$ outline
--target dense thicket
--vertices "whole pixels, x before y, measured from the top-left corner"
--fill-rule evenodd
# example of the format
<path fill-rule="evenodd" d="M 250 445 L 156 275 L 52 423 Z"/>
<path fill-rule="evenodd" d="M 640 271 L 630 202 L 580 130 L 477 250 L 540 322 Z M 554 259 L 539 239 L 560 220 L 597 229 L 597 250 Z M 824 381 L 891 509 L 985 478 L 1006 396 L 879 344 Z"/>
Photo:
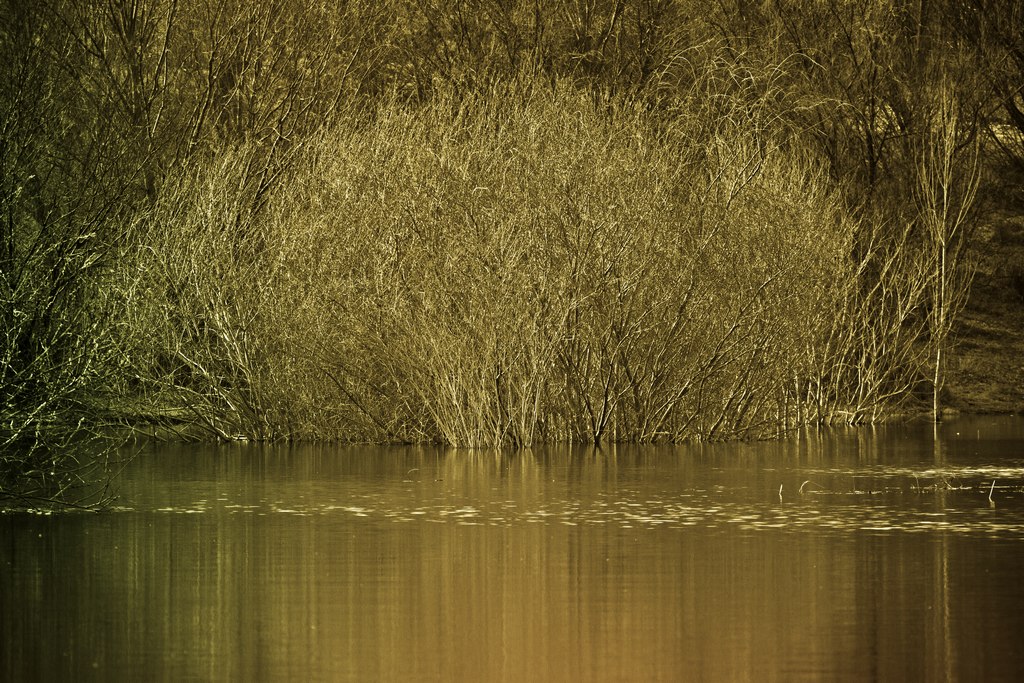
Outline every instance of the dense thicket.
<path fill-rule="evenodd" d="M 929 395 L 939 413 L 947 339 L 970 285 L 970 244 L 984 149 L 1024 163 L 1024 52 L 1018 3 L 852 0 L 705 3 L 667 0 L 400 0 L 314 4 L 280 0 L 4 0 L 0 8 L 0 407 L 4 494 L 68 497 L 95 461 L 68 445 L 107 423 L 157 421 L 187 434 L 256 439 L 432 440 L 457 445 L 529 444 L 544 440 L 670 440 L 768 436 L 799 424 L 879 419 Z"/>

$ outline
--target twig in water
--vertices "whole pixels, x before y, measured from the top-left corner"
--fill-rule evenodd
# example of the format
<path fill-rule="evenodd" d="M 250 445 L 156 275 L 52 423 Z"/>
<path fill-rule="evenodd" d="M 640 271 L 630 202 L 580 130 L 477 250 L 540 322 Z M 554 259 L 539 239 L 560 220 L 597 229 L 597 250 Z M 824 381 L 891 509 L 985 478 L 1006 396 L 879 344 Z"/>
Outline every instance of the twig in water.
<path fill-rule="evenodd" d="M 990 491 L 988 497 L 989 502 L 992 503 L 994 502 L 992 496 L 994 489 L 994 488 L 996 481 L 994 478 L 993 481 L 990 487 Z"/>
<path fill-rule="evenodd" d="M 782 500 L 782 496 L 783 484 L 780 484 L 779 491 L 779 497 L 780 503 Z"/>
<path fill-rule="evenodd" d="M 810 480 L 805 480 L 801 485 L 799 491 L 801 495 L 804 493 L 804 488 L 809 484 L 815 486 L 819 488 L 824 489 L 824 487 Z"/>

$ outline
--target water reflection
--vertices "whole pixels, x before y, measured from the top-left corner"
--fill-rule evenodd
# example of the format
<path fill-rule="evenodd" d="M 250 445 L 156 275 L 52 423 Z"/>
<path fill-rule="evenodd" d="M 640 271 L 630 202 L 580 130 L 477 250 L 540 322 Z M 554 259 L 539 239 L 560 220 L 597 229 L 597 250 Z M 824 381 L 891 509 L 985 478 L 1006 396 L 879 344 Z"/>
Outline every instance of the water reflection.
<path fill-rule="evenodd" d="M 673 448 L 554 449 L 508 453 L 411 448 L 376 451 L 309 446 L 289 449 L 244 448 L 155 459 L 148 465 L 149 489 L 141 491 L 126 510 L 145 509 L 174 514 L 273 514 L 359 517 L 398 522 L 444 522 L 466 525 L 508 526 L 529 523 L 663 527 L 829 529 L 853 531 L 901 530 L 1001 534 L 1014 538 L 1024 533 L 1024 520 L 1017 505 L 993 514 L 989 495 L 1014 500 L 1024 489 L 1024 459 L 1002 459 L 1002 463 L 947 461 L 936 439 L 934 456 L 914 460 L 905 453 L 893 464 L 878 464 L 876 454 L 837 452 L 844 444 L 833 436 L 825 446 L 818 437 L 778 443 Z M 208 473 L 212 462 L 217 483 L 194 480 L 195 473 Z M 184 482 L 175 476 L 184 470 Z"/>
<path fill-rule="evenodd" d="M 0 678 L 7 680 L 135 679 L 176 680 L 1012 680 L 1024 672 L 1017 650 L 1024 621 L 1024 593 L 1018 575 L 1024 554 L 1023 435 L 1013 423 L 996 437 L 973 439 L 911 427 L 811 435 L 781 443 L 665 448 L 560 449 L 520 453 L 454 452 L 423 448 L 368 450 L 315 447 L 162 450 L 135 463 L 116 513 L 52 517 L 1 516 Z M 990 479 L 998 479 L 995 509 L 988 505 Z"/>

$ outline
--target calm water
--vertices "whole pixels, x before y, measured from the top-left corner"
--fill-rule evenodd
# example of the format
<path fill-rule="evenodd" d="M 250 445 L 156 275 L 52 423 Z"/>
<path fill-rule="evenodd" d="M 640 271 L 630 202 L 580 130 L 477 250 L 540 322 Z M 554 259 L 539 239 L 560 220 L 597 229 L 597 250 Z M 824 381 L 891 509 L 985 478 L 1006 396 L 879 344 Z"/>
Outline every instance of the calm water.
<path fill-rule="evenodd" d="M 397 448 L 159 446 L 142 452 L 125 476 L 119 508 L 102 514 L 0 514 L 0 680 L 331 680 L 559 681 L 1021 680 L 1024 667 L 1024 419 L 990 418 L 949 421 L 935 438 L 929 424 L 834 432 L 775 443 L 658 448 L 561 449 L 506 453 Z"/>

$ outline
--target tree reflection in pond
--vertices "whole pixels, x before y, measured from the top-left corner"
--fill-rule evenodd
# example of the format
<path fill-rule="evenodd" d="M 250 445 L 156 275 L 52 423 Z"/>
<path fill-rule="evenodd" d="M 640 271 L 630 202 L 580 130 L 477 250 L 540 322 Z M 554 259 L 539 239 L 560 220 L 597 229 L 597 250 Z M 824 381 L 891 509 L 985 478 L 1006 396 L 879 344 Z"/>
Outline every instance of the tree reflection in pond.
<path fill-rule="evenodd" d="M 232 448 L 164 447 L 133 464 L 124 481 L 122 507 L 105 515 L 1 516 L 0 588 L 5 603 L 0 620 L 0 677 L 5 679 L 326 680 L 815 680 L 1010 679 L 1024 674 L 1017 650 L 1024 622 L 1024 591 L 1017 577 L 1024 554 L 1022 421 L 972 422 L 970 437 L 948 424 L 936 443 L 930 426 L 835 432 L 782 442 L 664 449 L 620 448 L 505 453 L 424 449 Z M 993 477 L 1000 481 L 990 508 L 987 497 Z"/>

